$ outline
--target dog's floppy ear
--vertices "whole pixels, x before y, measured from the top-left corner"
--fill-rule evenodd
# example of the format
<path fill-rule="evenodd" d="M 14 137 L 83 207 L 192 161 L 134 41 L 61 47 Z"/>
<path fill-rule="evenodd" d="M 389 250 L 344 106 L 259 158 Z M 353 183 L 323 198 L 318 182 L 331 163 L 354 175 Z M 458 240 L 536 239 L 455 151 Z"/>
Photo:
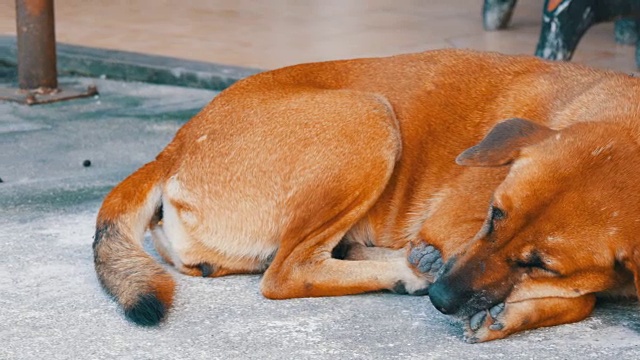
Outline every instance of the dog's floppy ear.
<path fill-rule="evenodd" d="M 526 146 L 534 144 L 548 137 L 556 131 L 542 125 L 537 124 L 528 120 L 517 118 L 512 118 L 499 123 L 493 127 L 480 143 L 466 150 L 456 158 L 456 163 L 460 165 L 469 166 L 480 166 L 487 167 L 508 165 L 518 156 L 520 149 Z"/>

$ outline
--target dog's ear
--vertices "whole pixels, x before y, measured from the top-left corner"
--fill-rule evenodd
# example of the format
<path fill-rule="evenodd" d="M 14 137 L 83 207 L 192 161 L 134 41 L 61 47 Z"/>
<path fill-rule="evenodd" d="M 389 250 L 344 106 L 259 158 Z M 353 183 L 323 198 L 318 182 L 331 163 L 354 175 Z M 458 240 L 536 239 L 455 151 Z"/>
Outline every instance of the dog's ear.
<path fill-rule="evenodd" d="M 632 251 L 619 253 L 617 263 L 621 263 L 624 267 L 627 270 L 633 274 L 635 287 L 638 298 L 640 299 L 640 249 L 633 249 Z"/>
<path fill-rule="evenodd" d="M 512 118 L 499 123 L 493 127 L 480 143 L 466 150 L 456 158 L 456 163 L 465 166 L 477 166 L 488 167 L 508 165 L 518 156 L 521 148 L 534 144 L 545 139 L 556 131 L 542 125 L 537 124 L 528 120 L 517 118 Z"/>

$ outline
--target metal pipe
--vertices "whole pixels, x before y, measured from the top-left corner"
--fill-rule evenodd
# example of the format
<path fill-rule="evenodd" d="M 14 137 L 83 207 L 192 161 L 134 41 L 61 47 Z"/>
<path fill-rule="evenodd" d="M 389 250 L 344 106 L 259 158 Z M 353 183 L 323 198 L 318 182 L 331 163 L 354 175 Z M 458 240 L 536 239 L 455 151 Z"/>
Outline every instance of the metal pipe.
<path fill-rule="evenodd" d="M 20 89 L 25 90 L 39 89 L 43 92 L 49 92 L 55 90 L 58 86 L 57 80 L 55 30 L 54 15 L 54 0 L 16 0 L 17 28 L 18 68 L 18 80 Z"/>

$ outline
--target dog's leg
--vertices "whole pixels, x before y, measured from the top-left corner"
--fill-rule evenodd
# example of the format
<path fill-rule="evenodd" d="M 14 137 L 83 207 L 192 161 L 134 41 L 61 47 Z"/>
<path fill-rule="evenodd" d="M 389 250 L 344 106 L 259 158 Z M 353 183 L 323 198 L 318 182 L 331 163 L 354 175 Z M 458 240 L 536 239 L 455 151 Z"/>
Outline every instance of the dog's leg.
<path fill-rule="evenodd" d="M 337 296 L 384 290 L 390 290 L 400 293 L 425 294 L 430 283 L 427 278 L 413 271 L 403 256 L 390 259 L 351 261 L 332 258 L 332 252 L 348 230 L 369 210 L 379 195 L 387 180 L 384 176 L 377 179 L 369 177 L 366 181 L 358 182 L 360 190 L 355 199 L 346 200 L 345 205 L 327 206 L 322 202 L 309 203 L 309 206 L 317 205 L 307 211 L 312 217 L 293 227 L 294 232 L 285 235 L 274 260 L 266 271 L 261 284 L 262 293 L 268 298 L 277 299 L 324 296 Z M 353 189 L 358 186 L 348 186 Z"/>
<path fill-rule="evenodd" d="M 308 212 L 317 220 L 304 220 L 312 225 L 315 221 L 316 226 L 295 226 L 296 231 L 283 239 L 282 244 L 273 262 L 266 271 L 260 287 L 267 298 L 278 299 L 323 296 L 335 296 L 385 290 L 389 290 L 401 293 L 423 294 L 430 283 L 427 279 L 413 272 L 403 257 L 397 257 L 393 259 L 351 261 L 332 258 L 332 251 L 351 227 L 368 211 L 379 195 L 380 189 L 386 182 L 386 178 L 375 179 L 369 178 L 355 199 L 347 200 L 345 205 L 327 207 L 322 204 Z"/>
<path fill-rule="evenodd" d="M 578 297 L 572 298 L 540 298 L 510 303 L 511 302 L 502 303 L 472 316 L 466 325 L 465 337 L 468 342 L 472 343 L 483 342 L 504 338 L 511 334 L 526 330 L 575 322 L 582 320 L 592 312 L 595 304 L 595 295 L 589 294 Z"/>
<path fill-rule="evenodd" d="M 359 261 L 364 260 L 374 260 L 387 261 L 397 259 L 404 259 L 406 253 L 406 249 L 394 249 L 382 247 L 370 247 L 357 243 L 349 244 L 343 260 Z"/>
<path fill-rule="evenodd" d="M 231 263 L 234 265 L 226 267 L 223 265 L 216 265 L 222 262 L 210 261 L 205 261 L 194 264 L 187 265 L 185 264 L 180 267 L 179 271 L 187 275 L 201 277 L 218 277 L 237 274 L 252 274 L 261 273 L 264 269 L 266 267 L 263 262 L 256 259 L 238 259 L 232 262 L 228 260 L 221 263 Z"/>
<path fill-rule="evenodd" d="M 264 271 L 270 262 L 270 258 L 253 257 L 249 256 L 243 257 L 235 257 L 229 256 L 203 246 L 200 242 L 194 241 L 189 241 L 189 246 L 181 253 L 177 253 L 173 247 L 165 232 L 162 224 L 152 223 L 151 232 L 154 246 L 156 250 L 166 263 L 174 266 L 180 272 L 187 275 L 201 277 L 216 277 L 233 274 L 244 274 L 259 273 Z"/>
<path fill-rule="evenodd" d="M 339 171 L 334 168 L 331 179 L 319 172 L 306 190 L 300 192 L 302 212 L 283 234 L 280 247 L 273 261 L 265 273 L 261 285 L 262 292 L 267 298 L 280 299 L 301 297 L 336 296 L 384 290 L 390 290 L 402 293 L 423 294 L 430 282 L 410 268 L 404 257 L 388 259 L 379 252 L 374 256 L 386 259 L 353 261 L 332 258 L 332 253 L 348 231 L 365 216 L 378 199 L 386 185 L 395 165 L 396 153 L 377 145 L 358 155 L 360 164 L 355 164 L 360 171 L 354 171 L 354 166 L 348 163 L 343 164 Z M 390 143 L 386 133 L 384 138 L 376 141 L 377 144 Z M 326 184 L 321 189 L 313 184 Z M 307 195 L 313 193 L 313 199 Z M 370 121 L 368 127 L 375 123 Z"/>
<path fill-rule="evenodd" d="M 174 264 L 181 273 L 192 276 L 201 277 L 217 277 L 235 274 L 252 274 L 264 272 L 268 265 L 271 259 L 267 258 L 244 256 L 246 257 L 229 256 L 215 250 L 207 248 L 198 242 L 192 242 L 187 250 L 182 254 L 182 258 Z"/>
<path fill-rule="evenodd" d="M 356 261 L 351 261 L 328 258 L 324 258 L 303 265 L 299 265 L 292 269 L 287 268 L 271 267 L 265 273 L 262 283 L 262 291 L 265 296 L 272 299 L 282 299 L 302 297 L 335 296 L 354 294 L 384 290 L 390 290 L 400 294 L 409 293 L 415 295 L 423 295 L 427 293 L 427 289 L 430 282 L 414 273 L 407 265 L 404 259 L 385 261 L 368 260 Z M 283 272 L 277 272 L 276 268 Z"/>
<path fill-rule="evenodd" d="M 296 176 L 305 181 L 297 181 L 295 189 L 287 203 L 292 206 L 286 213 L 294 214 L 280 236 L 280 246 L 273 261 L 265 273 L 261 283 L 261 290 L 266 297 L 276 299 L 323 296 L 336 296 L 384 290 L 390 290 L 403 293 L 425 293 L 430 281 L 412 270 L 404 258 L 377 260 L 350 261 L 332 258 L 338 251 L 334 251 L 345 235 L 369 212 L 385 189 L 398 161 L 402 144 L 399 129 L 391 105 L 381 96 L 355 92 L 320 92 L 308 104 L 322 104 L 321 108 L 315 109 L 307 106 L 297 119 L 317 117 L 319 113 L 326 114 L 338 110 L 331 118 L 339 119 L 335 126 L 305 140 L 304 147 L 296 150 L 313 160 L 297 170 Z M 330 130 L 336 134 L 329 136 L 325 133 Z M 322 142 L 317 140 L 321 134 Z"/>

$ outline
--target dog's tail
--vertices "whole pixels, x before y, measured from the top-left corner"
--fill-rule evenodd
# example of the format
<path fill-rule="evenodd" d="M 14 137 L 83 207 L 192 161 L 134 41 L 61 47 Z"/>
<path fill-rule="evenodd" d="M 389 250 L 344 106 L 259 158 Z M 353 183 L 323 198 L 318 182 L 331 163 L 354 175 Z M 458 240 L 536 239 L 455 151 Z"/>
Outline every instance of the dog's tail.
<path fill-rule="evenodd" d="M 142 244 L 145 231 L 154 217 L 161 214 L 161 189 L 160 184 L 163 177 L 163 167 L 158 159 L 145 165 L 127 178 L 110 192 L 104 201 L 98 215 L 93 246 L 95 267 L 98 278 L 103 287 L 122 307 L 127 318 L 138 324 L 148 326 L 159 323 L 172 303 L 175 287 L 175 283 L 170 274 L 144 251 Z"/>

